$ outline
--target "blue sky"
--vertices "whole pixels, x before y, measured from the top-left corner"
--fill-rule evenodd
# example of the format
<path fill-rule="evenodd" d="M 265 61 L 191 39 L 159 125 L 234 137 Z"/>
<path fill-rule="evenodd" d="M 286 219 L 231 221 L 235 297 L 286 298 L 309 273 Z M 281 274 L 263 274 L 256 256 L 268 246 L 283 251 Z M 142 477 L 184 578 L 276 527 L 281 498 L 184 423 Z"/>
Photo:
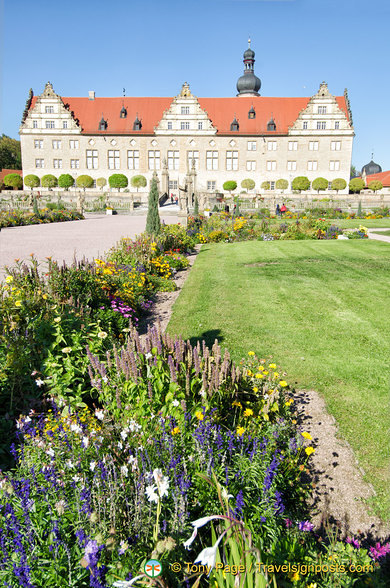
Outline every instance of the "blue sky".
<path fill-rule="evenodd" d="M 37 94 L 42 92 L 46 81 L 50 80 L 56 92 L 65 96 L 87 96 L 89 90 L 95 90 L 97 96 L 120 96 L 124 87 L 128 96 L 175 96 L 184 81 L 189 82 L 192 92 L 198 96 L 234 96 L 236 80 L 243 72 L 242 56 L 249 34 L 256 54 L 255 72 L 262 80 L 261 94 L 265 96 L 311 96 L 316 92 L 321 81 L 326 80 L 331 94 L 340 95 L 348 88 L 356 136 L 354 141 L 353 162 L 359 169 L 371 159 L 371 153 L 384 170 L 390 169 L 390 111 L 388 97 L 390 93 L 389 58 L 390 4 L 387 0 L 225 0 L 65 0 L 61 2 L 54 0 L 0 0 L 1 38 L 1 79 L 0 132 L 16 138 L 29 87 Z"/>

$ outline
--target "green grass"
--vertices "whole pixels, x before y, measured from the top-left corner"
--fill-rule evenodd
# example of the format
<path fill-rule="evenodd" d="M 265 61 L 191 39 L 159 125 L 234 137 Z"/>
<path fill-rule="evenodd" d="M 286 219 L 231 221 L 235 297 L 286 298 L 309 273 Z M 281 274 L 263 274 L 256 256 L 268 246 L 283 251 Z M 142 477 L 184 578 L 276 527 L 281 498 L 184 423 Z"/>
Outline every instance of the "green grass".
<path fill-rule="evenodd" d="M 367 228 L 390 228 L 390 217 L 385 217 L 380 219 L 325 219 L 329 222 L 341 228 L 357 228 L 361 225 Z M 275 221 L 279 224 L 281 222 L 289 224 L 295 223 L 297 219 L 282 219 L 281 221 L 277 220 Z M 298 219 L 303 222 L 304 222 L 304 219 Z"/>
<path fill-rule="evenodd" d="M 390 500 L 388 490 L 390 482 L 389 454 L 390 438 L 389 415 L 390 313 L 389 297 L 390 281 L 390 247 L 385 242 L 359 241 L 325 241 L 253 242 L 214 244 L 204 245 L 174 307 L 168 330 L 194 340 L 204 338 L 211 344 L 217 336 L 237 361 L 251 350 L 264 357 L 271 356 L 287 373 L 287 381 L 300 388 L 315 389 L 325 398 L 328 410 L 337 418 L 341 435 L 349 441 L 366 473 L 366 477 L 376 489 L 375 509 L 385 519 L 390 519 Z"/>
<path fill-rule="evenodd" d="M 388 231 L 371 231 L 375 234 L 386 236 L 390 236 L 390 230 L 386 230 Z"/>

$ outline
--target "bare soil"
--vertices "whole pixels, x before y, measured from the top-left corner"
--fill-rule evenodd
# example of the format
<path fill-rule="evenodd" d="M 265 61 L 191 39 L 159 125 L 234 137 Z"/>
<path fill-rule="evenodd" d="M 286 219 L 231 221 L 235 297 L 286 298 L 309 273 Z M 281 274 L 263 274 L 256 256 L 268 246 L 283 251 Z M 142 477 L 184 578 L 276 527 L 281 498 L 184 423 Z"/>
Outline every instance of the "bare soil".
<path fill-rule="evenodd" d="M 364 536 L 374 539 L 384 539 L 390 537 L 390 524 L 382 522 L 369 508 L 367 500 L 375 496 L 375 489 L 364 480 L 364 472 L 360 466 L 349 444 L 339 437 L 336 419 L 327 412 L 323 398 L 314 390 L 307 391 L 298 390 L 295 397 L 298 414 L 298 419 L 301 430 L 311 433 L 316 451 L 311 455 L 309 474 L 310 480 L 313 484 L 311 503 L 313 514 L 311 518 L 317 529 L 325 528 L 328 523 L 336 525 L 344 535 Z M 197 245 L 195 252 L 188 257 L 190 265 L 187 270 L 178 272 L 176 279 L 177 291 L 168 293 L 159 293 L 150 313 L 139 326 L 142 334 L 155 323 L 160 322 L 161 330 L 165 332 L 171 316 L 173 305 L 191 270 L 201 246 Z"/>

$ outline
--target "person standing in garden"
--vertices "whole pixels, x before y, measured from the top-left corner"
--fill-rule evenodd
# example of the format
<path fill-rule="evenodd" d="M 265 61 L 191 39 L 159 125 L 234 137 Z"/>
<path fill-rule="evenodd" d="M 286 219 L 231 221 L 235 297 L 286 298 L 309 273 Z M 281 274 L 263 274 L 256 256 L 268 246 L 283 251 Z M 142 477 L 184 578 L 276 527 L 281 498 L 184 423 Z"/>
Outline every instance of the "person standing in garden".
<path fill-rule="evenodd" d="M 287 209 L 284 203 L 283 203 L 281 207 L 280 206 L 280 211 L 282 218 L 284 214 L 287 210 Z"/>

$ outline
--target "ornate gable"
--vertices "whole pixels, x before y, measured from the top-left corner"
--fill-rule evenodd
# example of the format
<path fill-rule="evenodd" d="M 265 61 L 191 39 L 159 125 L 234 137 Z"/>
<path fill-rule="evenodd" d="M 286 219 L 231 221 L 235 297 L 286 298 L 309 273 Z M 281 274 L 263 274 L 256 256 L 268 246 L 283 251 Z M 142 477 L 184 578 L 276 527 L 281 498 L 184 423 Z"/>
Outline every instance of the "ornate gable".
<path fill-rule="evenodd" d="M 349 134 L 353 133 L 352 121 L 348 119 L 345 111 L 341 108 L 337 99 L 329 91 L 326 82 L 322 82 L 317 93 L 311 97 L 307 105 L 299 114 L 295 122 L 289 128 L 289 134 L 305 134 L 313 132 L 313 134 Z M 346 102 L 346 110 L 349 106 Z"/>
<path fill-rule="evenodd" d="M 180 92 L 172 101 L 171 105 L 164 113 L 155 130 L 155 135 L 189 135 L 193 136 L 200 135 L 214 135 L 218 132 L 211 122 L 206 112 L 200 106 L 197 97 L 193 96 L 190 90 L 188 83 L 184 83 Z"/>
<path fill-rule="evenodd" d="M 29 109 L 24 113 L 22 123 L 20 127 L 20 133 L 25 134 L 56 133 L 61 132 L 75 134 L 80 134 L 82 130 L 79 122 L 67 104 L 64 104 L 60 96 L 55 93 L 51 83 L 47 82 L 42 94 L 36 97 L 29 97 Z"/>

